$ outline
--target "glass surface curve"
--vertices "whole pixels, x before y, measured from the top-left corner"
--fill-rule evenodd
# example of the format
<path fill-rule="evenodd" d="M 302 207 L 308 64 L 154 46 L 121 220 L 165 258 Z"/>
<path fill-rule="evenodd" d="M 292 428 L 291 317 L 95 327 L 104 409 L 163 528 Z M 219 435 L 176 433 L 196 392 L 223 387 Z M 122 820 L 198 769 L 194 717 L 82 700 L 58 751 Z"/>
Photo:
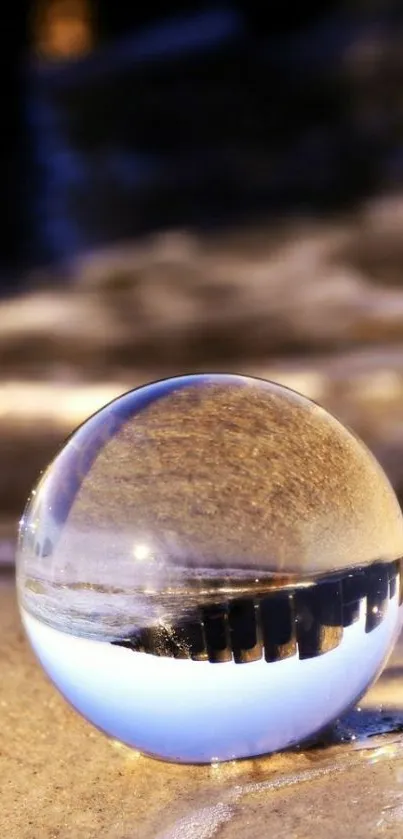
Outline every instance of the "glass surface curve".
<path fill-rule="evenodd" d="M 73 434 L 38 481 L 21 520 L 17 562 L 18 596 L 23 622 L 35 652 L 50 678 L 72 705 L 97 727 L 128 745 L 164 759 L 194 763 L 234 759 L 279 750 L 309 738 L 333 721 L 361 696 L 380 671 L 400 630 L 402 619 L 401 558 L 403 554 L 403 521 L 397 499 L 381 467 L 362 443 L 326 411 L 303 396 L 271 382 L 235 375 L 203 374 L 163 380 L 124 394 L 90 418 Z"/>

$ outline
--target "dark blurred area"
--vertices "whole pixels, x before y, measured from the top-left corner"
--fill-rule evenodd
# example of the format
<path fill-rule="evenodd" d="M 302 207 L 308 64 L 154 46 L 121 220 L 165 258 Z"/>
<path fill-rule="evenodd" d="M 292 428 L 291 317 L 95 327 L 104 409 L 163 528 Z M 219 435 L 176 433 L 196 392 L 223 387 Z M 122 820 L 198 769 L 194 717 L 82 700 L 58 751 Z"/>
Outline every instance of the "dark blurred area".
<path fill-rule="evenodd" d="M 293 5 L 282 2 L 166 2 L 128 5 L 110 0 L 40 0 L 8 6 L 1 75 L 3 84 L 0 162 L 5 210 L 0 251 L 0 456 L 4 469 L 0 484 L 0 509 L 13 521 L 33 480 L 67 432 L 103 402 L 127 388 L 162 375 L 206 369 L 228 369 L 276 378 L 318 400 L 351 425 L 375 451 L 403 499 L 403 7 L 397 0 L 351 0 Z"/>
<path fill-rule="evenodd" d="M 69 257 L 74 253 L 158 229 L 181 226 L 209 229 L 281 214 L 335 211 L 379 190 L 397 189 L 403 180 L 403 108 L 400 94 L 403 75 L 403 5 L 395 0 L 306 3 L 297 8 L 285 3 L 234 2 L 224 5 L 185 2 L 124 4 L 103 0 L 36 0 L 29 8 L 19 3 L 13 27 L 14 43 L 9 45 L 11 70 L 16 94 L 7 99 L 14 114 L 8 115 L 3 102 L 7 149 L 4 162 L 10 235 L 5 237 L 9 261 L 43 265 Z"/>

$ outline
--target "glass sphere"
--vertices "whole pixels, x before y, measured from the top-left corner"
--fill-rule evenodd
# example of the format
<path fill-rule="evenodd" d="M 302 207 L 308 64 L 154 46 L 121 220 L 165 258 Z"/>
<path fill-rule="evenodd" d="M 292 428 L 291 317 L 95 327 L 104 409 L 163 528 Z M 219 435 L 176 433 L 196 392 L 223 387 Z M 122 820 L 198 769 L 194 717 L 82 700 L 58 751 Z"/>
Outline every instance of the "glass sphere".
<path fill-rule="evenodd" d="M 87 420 L 70 438 L 41 477 L 21 519 L 17 566 L 18 595 L 23 622 L 39 661 L 60 691 L 81 714 L 109 735 L 144 752 L 168 760 L 197 763 L 246 757 L 282 749 L 312 737 L 352 705 L 380 672 L 400 629 L 402 618 L 401 558 L 403 554 L 403 521 L 397 499 L 380 466 L 363 444 L 331 415 L 306 398 L 278 384 L 242 376 L 210 374 L 170 378 L 124 394 Z"/>

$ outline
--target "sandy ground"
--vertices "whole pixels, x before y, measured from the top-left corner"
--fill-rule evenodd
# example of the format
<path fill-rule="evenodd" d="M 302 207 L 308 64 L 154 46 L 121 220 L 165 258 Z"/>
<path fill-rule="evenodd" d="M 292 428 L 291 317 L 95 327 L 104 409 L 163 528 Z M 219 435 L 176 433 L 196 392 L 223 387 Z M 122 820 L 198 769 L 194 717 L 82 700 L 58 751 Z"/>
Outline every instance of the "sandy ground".
<path fill-rule="evenodd" d="M 250 761 L 210 766 L 180 766 L 154 761 L 118 745 L 90 727 L 62 699 L 47 680 L 28 647 L 18 618 L 12 576 L 4 570 L 0 582 L 0 662 L 2 677 L 0 693 L 0 772 L 1 782 L 0 835 L 12 839 L 142 839 L 257 839 L 263 836 L 303 839 L 314 834 L 317 839 L 401 837 L 403 830 L 403 739 L 400 731 L 403 725 L 403 641 L 397 648 L 383 677 L 363 701 L 361 711 L 352 714 L 341 730 L 353 734 L 356 739 Z"/>

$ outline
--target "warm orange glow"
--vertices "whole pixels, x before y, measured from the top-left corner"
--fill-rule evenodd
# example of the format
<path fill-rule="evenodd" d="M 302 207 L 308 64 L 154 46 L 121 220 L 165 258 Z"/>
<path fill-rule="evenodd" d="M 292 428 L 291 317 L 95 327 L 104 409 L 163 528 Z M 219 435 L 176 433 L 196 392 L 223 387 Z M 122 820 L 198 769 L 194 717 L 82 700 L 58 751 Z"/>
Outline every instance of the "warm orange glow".
<path fill-rule="evenodd" d="M 34 50 L 41 56 L 50 59 L 64 59 L 77 57 L 86 54 L 92 49 L 94 37 L 93 26 L 90 3 L 86 0 L 39 0 L 37 7 L 34 24 Z"/>

